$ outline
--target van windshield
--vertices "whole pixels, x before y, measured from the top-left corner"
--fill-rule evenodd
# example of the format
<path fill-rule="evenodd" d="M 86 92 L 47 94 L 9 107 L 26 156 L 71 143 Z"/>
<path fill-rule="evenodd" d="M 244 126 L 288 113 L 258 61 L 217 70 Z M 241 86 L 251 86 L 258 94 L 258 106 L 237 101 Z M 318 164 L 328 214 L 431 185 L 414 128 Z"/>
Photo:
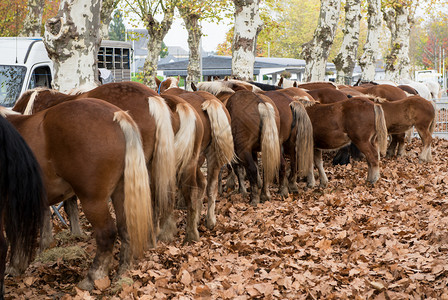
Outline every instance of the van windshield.
<path fill-rule="evenodd" d="M 25 77 L 26 73 L 26 67 L 22 66 L 0 65 L 0 105 L 8 107 L 12 107 L 20 95 L 20 94 Z"/>

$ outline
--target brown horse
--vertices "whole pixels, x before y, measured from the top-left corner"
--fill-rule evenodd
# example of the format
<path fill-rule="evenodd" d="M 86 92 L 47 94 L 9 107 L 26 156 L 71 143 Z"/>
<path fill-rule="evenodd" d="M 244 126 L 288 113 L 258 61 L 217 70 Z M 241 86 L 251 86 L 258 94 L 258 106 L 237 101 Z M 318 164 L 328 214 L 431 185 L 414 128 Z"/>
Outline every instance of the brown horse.
<path fill-rule="evenodd" d="M 431 149 L 432 135 L 436 122 L 435 117 L 437 110 L 434 102 L 425 99 L 419 96 L 412 96 L 396 101 L 390 101 L 380 98 L 372 99 L 376 102 L 380 104 L 384 111 L 388 133 L 398 135 L 403 134 L 414 126 L 419 134 L 421 138 L 423 146 L 422 151 L 419 157 L 420 162 L 428 162 L 432 161 Z M 404 151 L 404 140 L 392 139 L 391 144 L 387 151 L 387 156 L 393 156 L 398 143 L 398 155 L 402 155 Z"/>
<path fill-rule="evenodd" d="M 2 146 L 0 150 L 0 260 L 0 299 L 3 299 L 4 285 L 4 278 L 6 266 L 6 260 L 8 249 L 10 247 L 10 265 L 22 264 L 24 269 L 28 264 L 34 253 L 38 234 L 42 227 L 45 210 L 49 210 L 45 192 L 44 185 L 42 179 L 40 167 L 32 151 L 18 132 L 3 116 L 0 116 L 0 143 Z M 6 240 L 2 229 L 5 229 L 8 242 Z M 10 275 L 15 275 L 9 270 Z"/>
<path fill-rule="evenodd" d="M 319 88 L 321 89 L 316 89 L 307 91 L 308 94 L 312 96 L 315 100 L 321 102 L 319 103 L 326 104 L 333 103 L 341 101 L 348 99 L 347 95 L 343 92 L 340 90 L 332 88 Z"/>
<path fill-rule="evenodd" d="M 328 179 L 323 168 L 322 157 L 322 150 L 331 150 L 340 148 L 351 142 L 355 144 L 366 157 L 369 169 L 368 172 L 367 181 L 373 184 L 379 179 L 379 148 L 381 153 L 386 152 L 387 140 L 387 132 L 384 114 L 381 106 L 373 104 L 370 100 L 363 98 L 352 98 L 347 100 L 342 101 L 331 104 L 316 104 L 306 108 L 313 125 L 314 141 L 314 162 L 319 171 L 320 181 L 320 186 L 324 187 L 328 184 Z M 311 167 L 308 176 L 308 186 L 314 186 L 315 182 L 313 171 Z"/>
<path fill-rule="evenodd" d="M 323 88 L 328 88 L 337 89 L 337 86 L 332 82 L 309 82 L 305 83 L 299 84 L 295 87 L 309 90 L 311 90 Z"/>
<path fill-rule="evenodd" d="M 203 124 L 199 115 L 191 105 L 180 97 L 173 95 L 162 94 L 162 96 L 170 108 L 172 113 L 172 121 L 175 134 L 175 139 L 174 146 L 176 155 L 177 183 L 181 194 L 187 206 L 187 220 L 185 241 L 199 241 L 198 223 L 200 218 L 201 207 L 203 195 L 205 188 L 205 180 L 200 170 L 199 159 L 201 152 L 201 146 L 204 139 L 205 130 Z"/>
<path fill-rule="evenodd" d="M 24 113 L 36 112 L 62 102 L 90 97 L 104 100 L 130 113 L 140 129 L 148 170 L 150 174 L 152 188 L 154 192 L 154 210 L 156 226 L 161 228 L 156 230 L 161 239 L 168 240 L 173 237 L 175 230 L 175 224 L 171 217 L 174 206 L 173 199 L 175 187 L 176 162 L 174 150 L 174 135 L 171 123 L 170 111 L 164 100 L 148 87 L 136 82 L 123 82 L 119 83 L 111 83 L 100 86 L 90 91 L 73 95 L 69 95 L 55 91 L 38 89 L 29 91 L 22 95 L 16 103 L 13 110 Z M 77 224 L 76 217 L 77 210 L 73 209 L 68 212 L 72 224 Z"/>
<path fill-rule="evenodd" d="M 304 106 L 298 101 L 294 101 L 294 98 L 279 90 L 265 91 L 264 95 L 270 98 L 275 104 L 279 112 L 280 124 L 279 134 L 283 152 L 282 150 L 279 178 L 280 187 L 279 190 L 281 197 L 288 197 L 288 185 L 289 187 L 289 192 L 298 192 L 296 180 L 298 174 L 306 174 L 308 170 L 312 167 L 313 161 L 313 130 L 312 125 Z M 289 177 L 289 185 L 286 176 L 286 163 L 284 155 L 290 158 L 291 169 Z"/>
<path fill-rule="evenodd" d="M 216 225 L 215 204 L 218 192 L 218 177 L 221 167 L 232 162 L 234 158 L 232 133 L 230 125 L 230 117 L 229 113 L 225 107 L 216 97 L 209 93 L 204 91 L 188 92 L 179 88 L 164 89 L 162 96 L 171 95 L 177 95 L 193 106 L 200 118 L 204 127 L 204 136 L 201 146 L 201 159 L 198 165 L 198 171 L 205 158 L 207 161 L 207 191 L 208 205 L 206 222 L 206 226 L 211 230 Z"/>
<path fill-rule="evenodd" d="M 84 212 L 93 229 L 97 247 L 97 253 L 85 279 L 78 285 L 84 289 L 93 289 L 95 280 L 108 276 L 113 257 L 113 249 L 116 238 L 117 230 L 121 240 L 120 261 L 120 272 L 124 271 L 131 263 L 132 255 L 140 256 L 150 243 L 155 242 L 149 181 L 140 134 L 136 124 L 128 114 L 115 106 L 98 99 L 82 99 L 65 102 L 30 116 L 22 116 L 2 108 L 3 114 L 8 114 L 7 118 L 18 130 L 35 154 L 43 172 L 49 206 L 70 198 L 75 194 L 79 197 Z M 116 218 L 116 226 L 109 210 L 108 201 L 112 197 Z M 16 268 L 23 269 L 23 265 L 18 264 Z"/>
<path fill-rule="evenodd" d="M 381 84 L 377 85 L 374 85 L 366 87 L 362 86 L 357 86 L 351 87 L 354 89 L 366 94 L 374 95 L 388 100 L 391 101 L 399 100 L 403 99 L 407 97 L 407 95 L 403 90 L 398 87 L 386 84 Z"/>
<path fill-rule="evenodd" d="M 270 199 L 268 187 L 279 168 L 280 162 L 280 145 L 279 134 L 280 122 L 279 113 L 274 102 L 269 97 L 246 90 L 241 90 L 234 93 L 228 100 L 226 106 L 230 114 L 232 120 L 231 124 L 236 156 L 239 162 L 245 169 L 250 183 L 251 189 L 250 199 L 253 206 L 260 202 L 260 197 L 258 183 L 257 152 L 261 152 L 263 172 L 263 184 L 261 194 L 261 200 L 265 201 Z M 240 190 L 245 191 L 244 185 L 240 184 Z"/>

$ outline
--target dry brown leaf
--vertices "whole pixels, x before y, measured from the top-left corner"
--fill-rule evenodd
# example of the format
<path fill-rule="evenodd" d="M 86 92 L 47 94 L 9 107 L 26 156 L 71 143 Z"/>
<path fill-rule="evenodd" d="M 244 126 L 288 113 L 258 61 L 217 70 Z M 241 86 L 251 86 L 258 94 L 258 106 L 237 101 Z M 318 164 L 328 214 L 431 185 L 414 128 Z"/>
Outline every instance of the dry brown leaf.
<path fill-rule="evenodd" d="M 102 278 L 94 281 L 95 287 L 101 291 L 103 291 L 109 287 L 111 283 L 111 282 L 108 276 Z"/>

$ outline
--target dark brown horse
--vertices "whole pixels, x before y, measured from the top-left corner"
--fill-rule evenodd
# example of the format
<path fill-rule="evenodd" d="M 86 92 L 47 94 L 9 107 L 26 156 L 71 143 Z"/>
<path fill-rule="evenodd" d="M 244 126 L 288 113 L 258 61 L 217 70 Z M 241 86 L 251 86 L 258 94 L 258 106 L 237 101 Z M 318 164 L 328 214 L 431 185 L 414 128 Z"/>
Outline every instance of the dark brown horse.
<path fill-rule="evenodd" d="M 320 181 L 320 186 L 324 187 L 328 184 L 328 179 L 323 168 L 322 155 L 322 150 L 331 150 L 340 148 L 351 142 L 355 144 L 366 157 L 368 165 L 368 172 L 367 181 L 373 184 L 378 180 L 380 175 L 379 168 L 379 152 L 385 153 L 387 144 L 387 132 L 384 114 L 381 106 L 373 104 L 370 100 L 363 98 L 353 98 L 346 100 L 330 104 L 315 104 L 306 108 L 313 125 L 314 141 L 314 162 L 319 171 Z M 314 186 L 315 182 L 313 171 L 311 168 L 308 177 L 308 186 Z"/>
<path fill-rule="evenodd" d="M 408 96 L 407 95 L 403 90 L 398 87 L 387 84 L 381 84 L 377 85 L 373 85 L 368 87 L 359 86 L 355 86 L 352 88 L 366 94 L 374 95 L 378 97 L 384 98 L 390 101 L 400 100 L 405 98 Z"/>
<path fill-rule="evenodd" d="M 279 179 L 280 186 L 279 190 L 282 197 L 288 197 L 288 192 L 298 192 L 297 182 L 297 175 L 305 175 L 312 166 L 313 162 L 313 130 L 312 125 L 304 106 L 298 101 L 294 101 L 294 98 L 279 90 L 264 92 L 264 95 L 269 97 L 275 104 L 279 112 L 280 122 L 280 126 L 279 133 L 282 146 L 282 152 Z M 286 163 L 284 155 L 290 158 L 291 172 L 290 170 L 289 181 L 286 177 Z"/>
<path fill-rule="evenodd" d="M 311 90 L 323 88 L 330 88 L 337 89 L 337 86 L 332 82 L 309 82 L 305 83 L 299 84 L 295 87 L 309 90 Z"/>
<path fill-rule="evenodd" d="M 221 167 L 232 162 L 234 157 L 234 149 L 229 113 L 223 104 L 216 97 L 209 93 L 204 91 L 188 92 L 179 88 L 164 89 L 162 96 L 171 95 L 177 95 L 193 106 L 199 116 L 204 128 L 204 136 L 201 146 L 201 153 L 202 157 L 199 162 L 198 170 L 206 158 L 207 162 L 207 191 L 208 205 L 206 223 L 207 227 L 211 229 L 216 225 L 215 206 L 218 190 L 218 177 Z"/>
<path fill-rule="evenodd" d="M 49 205 L 53 205 L 69 198 L 76 194 L 79 198 L 88 221 L 92 224 L 97 247 L 97 253 L 85 279 L 78 285 L 84 289 L 93 289 L 95 280 L 108 276 L 113 259 L 113 249 L 116 238 L 117 230 L 121 241 L 120 260 L 120 272 L 124 271 L 131 263 L 132 255 L 140 256 L 150 243 L 155 243 L 152 215 L 152 208 L 149 181 L 140 134 L 136 124 L 128 114 L 117 107 L 99 99 L 80 99 L 76 101 L 68 101 L 29 116 L 10 114 L 7 118 L 18 130 L 33 151 L 42 169 Z M 110 197 L 112 201 L 116 217 L 116 225 L 110 213 L 108 203 Z M 7 113 L 5 108 L 2 113 Z"/>
<path fill-rule="evenodd" d="M 40 167 L 34 155 L 24 140 L 17 131 L 2 115 L 0 118 L 0 143 L 2 146 L 0 150 L 0 298 L 3 300 L 5 268 L 8 245 L 10 249 L 10 257 L 11 265 L 21 266 L 21 270 L 24 270 L 28 264 L 35 250 L 37 236 L 42 226 L 45 210 L 49 210 L 42 179 Z M 6 240 L 2 229 L 5 229 L 8 242 Z M 8 272 L 12 275 L 17 275 L 12 272 Z"/>
<path fill-rule="evenodd" d="M 90 97 L 101 99 L 129 112 L 139 127 L 142 137 L 144 151 L 153 191 L 155 211 L 155 216 L 154 220 L 160 229 L 156 229 L 160 239 L 169 240 L 173 237 L 175 230 L 175 224 L 171 217 L 174 206 L 173 199 L 175 187 L 176 162 L 174 150 L 174 135 L 171 123 L 170 111 L 164 100 L 155 92 L 146 86 L 136 82 L 122 82 L 105 84 L 87 92 L 70 95 L 51 90 L 30 90 L 20 97 L 13 110 L 24 113 L 36 112 L 62 102 Z M 77 210 L 71 210 L 69 214 L 70 220 L 74 220 Z M 70 225 L 78 222 L 71 221 Z"/>
<path fill-rule="evenodd" d="M 234 93 L 228 100 L 226 106 L 230 114 L 232 120 L 231 124 L 236 156 L 239 163 L 246 169 L 246 173 L 250 183 L 251 191 L 250 197 L 252 206 L 260 202 L 260 197 L 258 183 L 257 152 L 261 152 L 263 172 L 263 184 L 261 194 L 261 200 L 265 201 L 270 199 L 270 195 L 268 187 L 277 172 L 278 172 L 280 163 L 280 145 L 279 134 L 280 122 L 279 113 L 274 102 L 269 97 L 246 90 L 241 90 Z M 244 186 L 240 183 L 240 190 L 242 187 L 244 192 Z"/>

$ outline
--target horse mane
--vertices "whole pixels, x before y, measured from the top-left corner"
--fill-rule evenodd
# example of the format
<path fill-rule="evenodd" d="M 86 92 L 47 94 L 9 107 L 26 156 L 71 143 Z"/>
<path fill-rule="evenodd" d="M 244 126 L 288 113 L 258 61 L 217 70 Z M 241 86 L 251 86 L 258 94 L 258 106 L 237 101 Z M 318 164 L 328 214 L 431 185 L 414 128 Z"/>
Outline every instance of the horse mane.
<path fill-rule="evenodd" d="M 256 93 L 264 91 L 261 88 L 251 83 L 251 82 L 234 79 L 229 79 L 231 80 L 226 81 L 229 86 L 229 87 L 233 84 L 238 84 L 248 86 L 246 85 L 250 85 L 252 88 L 252 92 Z"/>
<path fill-rule="evenodd" d="M 295 96 L 294 95 L 293 100 L 299 102 L 305 107 L 309 107 L 314 105 L 320 102 L 314 100 L 310 100 L 307 96 L 306 98 L 302 96 Z"/>
<path fill-rule="evenodd" d="M 372 94 L 365 94 L 367 95 L 363 96 L 376 103 L 381 103 L 390 102 L 386 99 Z"/>
<path fill-rule="evenodd" d="M 229 92 L 234 93 L 234 91 L 228 86 L 223 83 L 228 81 L 213 81 L 211 82 L 199 82 L 197 86 L 198 90 L 206 91 L 216 96 L 218 94 L 221 92 Z"/>
<path fill-rule="evenodd" d="M 266 84 L 258 82 L 249 81 L 248 83 L 249 83 L 257 87 L 258 87 L 264 91 L 268 91 L 282 89 L 284 88 L 274 85 Z"/>
<path fill-rule="evenodd" d="M 83 84 L 78 87 L 72 89 L 66 92 L 67 95 L 79 95 L 90 91 L 98 87 L 99 86 L 97 83 L 93 82 L 88 82 Z"/>

